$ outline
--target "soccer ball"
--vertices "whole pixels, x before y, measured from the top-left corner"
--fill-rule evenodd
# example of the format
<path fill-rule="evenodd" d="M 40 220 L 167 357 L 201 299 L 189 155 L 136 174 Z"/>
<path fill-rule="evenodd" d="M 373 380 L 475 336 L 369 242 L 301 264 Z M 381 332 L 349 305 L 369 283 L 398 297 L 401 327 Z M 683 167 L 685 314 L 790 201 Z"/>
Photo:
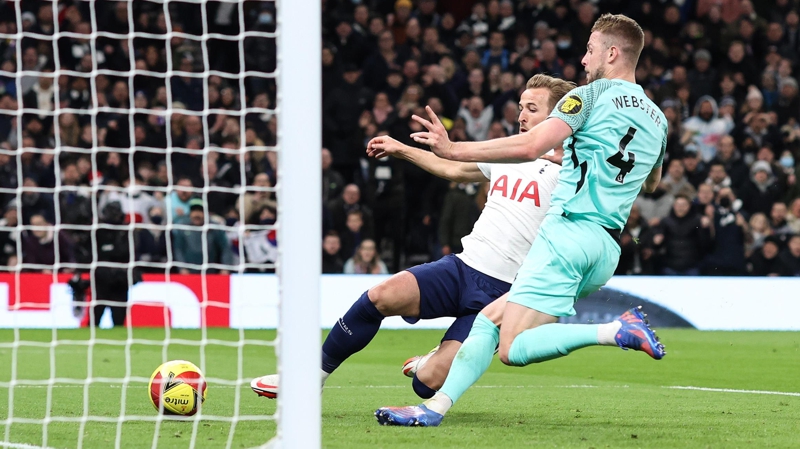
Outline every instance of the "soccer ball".
<path fill-rule="evenodd" d="M 149 393 L 151 402 L 156 409 L 168 415 L 179 415 L 190 416 L 196 413 L 206 398 L 207 385 L 203 375 L 199 368 L 191 362 L 181 360 L 167 361 L 157 368 L 150 378 L 149 387 Z"/>

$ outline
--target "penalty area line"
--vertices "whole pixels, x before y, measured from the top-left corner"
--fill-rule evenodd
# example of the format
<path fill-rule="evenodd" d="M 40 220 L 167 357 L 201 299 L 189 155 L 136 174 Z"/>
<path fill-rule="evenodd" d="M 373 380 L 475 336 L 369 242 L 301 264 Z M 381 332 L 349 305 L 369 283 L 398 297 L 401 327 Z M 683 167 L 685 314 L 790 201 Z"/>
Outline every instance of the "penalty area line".
<path fill-rule="evenodd" d="M 800 393 L 796 392 L 784 392 L 776 391 L 754 390 L 731 389 L 721 388 L 713 388 L 689 386 L 665 386 L 662 388 L 681 390 L 703 391 L 710 392 L 735 393 L 748 394 L 775 395 L 800 397 Z"/>

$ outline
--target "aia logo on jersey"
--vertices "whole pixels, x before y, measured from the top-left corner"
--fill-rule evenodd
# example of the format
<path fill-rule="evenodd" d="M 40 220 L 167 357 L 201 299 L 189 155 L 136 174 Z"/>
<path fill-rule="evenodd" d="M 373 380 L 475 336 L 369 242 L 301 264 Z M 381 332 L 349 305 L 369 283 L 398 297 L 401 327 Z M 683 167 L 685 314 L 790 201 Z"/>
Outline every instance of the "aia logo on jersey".
<path fill-rule="evenodd" d="M 521 202 L 525 199 L 532 199 L 535 203 L 535 207 L 540 207 L 540 203 L 538 183 L 535 181 L 528 182 L 524 189 L 520 189 L 523 179 L 517 179 L 512 188 L 509 197 L 509 179 L 507 175 L 502 175 L 494 183 L 489 193 L 490 196 L 495 194 L 496 192 L 500 195 L 513 201 Z"/>

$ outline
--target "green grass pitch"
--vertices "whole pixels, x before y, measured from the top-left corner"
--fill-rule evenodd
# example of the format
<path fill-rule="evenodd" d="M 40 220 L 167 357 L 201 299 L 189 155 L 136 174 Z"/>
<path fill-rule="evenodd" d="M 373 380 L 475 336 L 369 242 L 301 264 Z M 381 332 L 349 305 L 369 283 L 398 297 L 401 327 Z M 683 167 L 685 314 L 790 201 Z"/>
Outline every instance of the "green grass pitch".
<path fill-rule="evenodd" d="M 800 333 L 760 332 L 703 332 L 688 330 L 662 330 L 658 332 L 667 346 L 668 356 L 657 363 L 642 353 L 626 352 L 613 348 L 586 348 L 562 359 L 523 368 L 504 367 L 496 360 L 486 375 L 462 398 L 439 428 L 392 428 L 379 426 L 371 413 L 379 406 L 418 404 L 409 382 L 400 372 L 401 363 L 411 355 L 424 353 L 437 343 L 442 331 L 382 331 L 367 349 L 351 358 L 329 380 L 323 394 L 323 442 L 325 448 L 462 448 L 466 447 L 677 448 L 800 447 L 800 395 L 776 395 L 763 392 L 800 392 Z M 56 364 L 52 367 L 50 347 L 19 347 L 17 379 L 86 378 L 88 347 L 66 343 L 53 348 Z M 92 349 L 93 377 L 124 377 L 127 356 L 125 347 L 99 344 Z M 89 390 L 90 414 L 115 419 L 120 415 L 122 391 L 120 384 L 96 383 Z M 211 344 L 205 348 L 207 377 L 236 380 L 238 348 Z M 13 417 L 39 419 L 45 416 L 47 387 L 14 387 Z M 84 387 L 58 384 L 52 390 L 51 416 L 79 416 L 83 415 Z M 275 359 L 273 348 L 254 345 L 243 347 L 242 377 L 246 379 L 274 371 Z M 232 447 L 251 447 L 265 443 L 275 432 L 274 422 L 253 421 L 236 423 Z M 162 360 L 163 346 L 134 344 L 130 348 L 131 376 L 148 377 Z M 232 417 L 235 411 L 236 387 L 210 384 L 204 414 Z M 203 420 L 196 427 L 196 448 L 225 448 L 231 429 L 230 423 Z M 164 421 L 157 440 L 159 448 L 189 448 L 194 422 Z M 120 427 L 122 448 L 150 448 L 154 439 L 154 422 L 124 422 Z M 113 448 L 118 428 L 117 423 L 87 423 L 83 436 L 84 448 Z M 10 446 L 1 442 L 0 448 L 43 445 L 41 425 L 13 423 L 8 432 Z M 53 422 L 47 426 L 47 447 L 77 448 L 79 424 Z M 239 415 L 269 415 L 275 411 L 276 401 L 256 397 L 246 385 L 239 388 Z M 126 390 L 125 414 L 155 416 L 144 383 L 133 383 Z M 201 361 L 197 346 L 170 344 L 166 349 L 168 358 Z M 9 382 L 11 373 L 11 347 L 0 348 L 0 382 Z M 135 339 L 160 340 L 165 337 L 162 329 L 134 329 Z M 21 331 L 21 340 L 50 342 L 51 331 Z M 237 341 L 239 331 L 211 328 L 208 338 Z M 0 421 L 8 418 L 9 388 L 0 386 Z M 87 340 L 87 330 L 58 331 L 58 340 Z M 687 386 L 737 390 L 757 390 L 762 393 L 685 390 L 673 386 Z M 99 338 L 125 340 L 126 330 L 97 331 Z M 199 341 L 200 331 L 174 331 L 170 337 Z M 274 331 L 246 331 L 247 339 L 272 339 Z M 0 331 L 0 343 L 14 341 L 13 331 Z M 0 442 L 7 429 L 0 425 Z"/>

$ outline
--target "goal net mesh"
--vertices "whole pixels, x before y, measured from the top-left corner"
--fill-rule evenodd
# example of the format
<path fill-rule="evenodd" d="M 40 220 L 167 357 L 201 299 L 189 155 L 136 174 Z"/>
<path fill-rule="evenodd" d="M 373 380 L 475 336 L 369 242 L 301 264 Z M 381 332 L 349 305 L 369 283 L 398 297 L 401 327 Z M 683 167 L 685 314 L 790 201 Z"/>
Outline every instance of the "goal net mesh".
<path fill-rule="evenodd" d="M 264 445 L 276 434 L 275 403 L 255 397 L 248 386 L 253 377 L 276 371 L 275 332 L 254 328 L 277 327 L 278 284 L 273 274 L 278 257 L 276 212 L 279 188 L 276 106 L 276 6 L 274 1 L 110 1 L 4 1 L 0 14 L 11 18 L 0 23 L 0 76 L 5 86 L 0 93 L 0 237 L 4 253 L 0 276 L 0 403 L 1 447 L 248 447 Z M 202 370 L 208 383 L 208 398 L 195 416 L 177 418 L 161 415 L 152 407 L 147 387 L 150 374 L 163 362 L 178 359 L 190 360 Z"/>

